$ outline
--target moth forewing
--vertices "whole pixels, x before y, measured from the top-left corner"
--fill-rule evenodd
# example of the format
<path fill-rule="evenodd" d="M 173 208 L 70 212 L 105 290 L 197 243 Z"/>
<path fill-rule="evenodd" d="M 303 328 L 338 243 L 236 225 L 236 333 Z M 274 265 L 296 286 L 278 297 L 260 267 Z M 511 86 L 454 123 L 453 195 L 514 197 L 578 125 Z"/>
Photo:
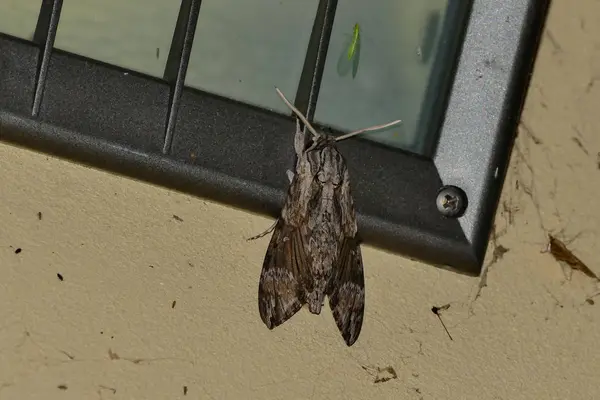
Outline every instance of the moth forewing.
<path fill-rule="evenodd" d="M 293 237 L 287 240 L 283 239 L 293 231 L 280 220 L 275 227 L 264 261 L 260 279 L 258 295 L 259 301 L 259 312 L 264 323 L 270 329 L 278 326 L 290 318 L 301 308 L 305 301 L 301 281 L 303 272 L 298 269 L 303 267 L 302 262 L 294 263 L 294 248 Z"/>

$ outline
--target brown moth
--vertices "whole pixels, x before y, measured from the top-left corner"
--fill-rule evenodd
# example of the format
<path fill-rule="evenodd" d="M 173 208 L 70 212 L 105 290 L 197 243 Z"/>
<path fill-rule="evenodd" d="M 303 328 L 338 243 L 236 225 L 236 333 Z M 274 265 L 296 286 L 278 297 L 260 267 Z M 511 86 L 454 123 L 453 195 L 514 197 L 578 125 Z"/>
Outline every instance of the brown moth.
<path fill-rule="evenodd" d="M 261 318 L 268 328 L 272 329 L 284 323 L 306 304 L 311 314 L 320 314 L 326 294 L 336 323 L 347 345 L 351 346 L 359 336 L 363 320 L 365 293 L 362 257 L 357 232 L 357 223 L 353 201 L 350 191 L 350 179 L 344 158 L 336 147 L 336 142 L 364 132 L 386 128 L 401 121 L 368 128 L 335 137 L 317 133 L 303 115 L 276 89 L 278 94 L 297 117 L 294 145 L 297 158 L 294 173 L 287 171 L 290 182 L 288 194 L 279 218 L 270 229 L 248 240 L 256 239 L 273 232 L 264 260 L 258 291 L 258 305 Z M 311 138 L 306 142 L 300 120 L 311 134 Z"/>
<path fill-rule="evenodd" d="M 549 242 L 547 249 L 543 252 L 550 252 L 557 261 L 566 263 L 572 270 L 578 270 L 587 276 L 600 282 L 600 278 L 581 260 L 572 253 L 562 241 L 548 233 Z"/>

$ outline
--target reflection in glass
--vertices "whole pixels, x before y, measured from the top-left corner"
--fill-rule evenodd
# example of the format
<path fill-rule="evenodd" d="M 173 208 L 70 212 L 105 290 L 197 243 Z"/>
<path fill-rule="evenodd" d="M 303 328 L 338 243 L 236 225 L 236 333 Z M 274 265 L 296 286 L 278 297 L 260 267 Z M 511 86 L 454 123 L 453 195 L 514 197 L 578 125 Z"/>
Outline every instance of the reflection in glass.
<path fill-rule="evenodd" d="M 158 77 L 162 77 L 179 11 L 180 1 L 164 0 L 76 0 L 63 3 L 55 44 L 56 48 Z"/>
<path fill-rule="evenodd" d="M 419 120 L 436 55 L 439 48 L 441 26 L 445 16 L 448 0 L 399 0 L 380 2 L 374 8 L 371 3 L 360 0 L 347 0 L 338 3 L 326 63 L 315 114 L 315 119 L 318 123 L 347 131 L 400 119 L 403 123 L 387 130 L 362 136 L 367 139 L 419 153 L 425 151 L 432 138 L 419 133 Z M 357 23 L 359 27 L 359 38 L 352 58 L 348 58 L 348 50 L 353 40 L 353 28 Z"/>
<path fill-rule="evenodd" d="M 296 93 L 319 0 L 257 0 L 249 1 L 227 0 L 203 0 L 201 7 L 188 70 L 186 77 L 186 85 L 237 100 L 287 113 L 289 111 L 276 94 L 274 86 L 279 87 L 288 98 L 293 99 Z"/>
<path fill-rule="evenodd" d="M 0 32 L 27 40 L 33 40 L 33 36 L 35 31 L 36 25 L 42 2 L 42 0 L 1 0 L 0 11 Z"/>

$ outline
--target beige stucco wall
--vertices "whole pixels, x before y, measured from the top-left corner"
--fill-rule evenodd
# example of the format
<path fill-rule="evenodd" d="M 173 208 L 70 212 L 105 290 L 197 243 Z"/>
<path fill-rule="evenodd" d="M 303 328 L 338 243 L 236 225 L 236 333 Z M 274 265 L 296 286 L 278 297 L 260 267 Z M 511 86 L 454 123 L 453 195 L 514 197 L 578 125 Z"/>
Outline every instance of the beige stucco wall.
<path fill-rule="evenodd" d="M 274 332 L 265 328 L 258 315 L 256 301 L 257 281 L 268 238 L 249 243 L 244 239 L 270 226 L 270 219 L 3 144 L 0 144 L 0 399 L 182 399 L 184 385 L 189 399 L 600 399 L 600 295 L 593 306 L 585 300 L 599 291 L 596 283 L 577 273 L 567 282 L 559 264 L 542 252 L 548 229 L 570 239 L 581 233 L 570 246 L 599 275 L 600 263 L 594 248 L 600 246 L 599 223 L 600 79 L 600 50 L 599 1 L 554 1 L 523 118 L 530 132 L 520 129 L 497 220 L 498 244 L 510 250 L 490 268 L 487 286 L 473 303 L 479 279 L 461 276 L 363 246 L 367 292 L 366 320 L 359 341 L 350 349 L 343 343 L 327 308 L 319 318 L 303 311 Z M 430 307 L 450 303 L 443 317 L 454 340 L 449 339 Z M 375 384 L 377 369 L 392 366 L 398 378 Z"/>

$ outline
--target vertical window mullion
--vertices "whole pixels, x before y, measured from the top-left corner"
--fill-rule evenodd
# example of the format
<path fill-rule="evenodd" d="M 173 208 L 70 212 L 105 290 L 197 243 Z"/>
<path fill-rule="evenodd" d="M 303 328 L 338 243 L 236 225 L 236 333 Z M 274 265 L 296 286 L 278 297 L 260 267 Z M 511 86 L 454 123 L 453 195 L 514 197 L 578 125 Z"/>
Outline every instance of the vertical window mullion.
<path fill-rule="evenodd" d="M 297 108 L 306 116 L 309 121 L 313 118 L 326 60 L 327 53 L 338 1 L 336 0 L 321 0 L 318 7 L 313 27 L 303 68 L 294 103 Z"/>
<path fill-rule="evenodd" d="M 52 52 L 57 31 L 63 0 L 43 0 L 34 35 L 34 42 L 40 46 L 41 50 L 38 57 L 34 95 L 31 111 L 33 118 L 38 116 L 41 105 L 50 59 Z"/>
<path fill-rule="evenodd" d="M 178 110 L 184 85 L 198 19 L 200 10 L 201 0 L 183 0 L 180 9 L 163 77 L 170 84 L 170 96 L 165 129 L 165 137 L 162 153 L 166 154 L 170 151 L 176 124 Z"/>

